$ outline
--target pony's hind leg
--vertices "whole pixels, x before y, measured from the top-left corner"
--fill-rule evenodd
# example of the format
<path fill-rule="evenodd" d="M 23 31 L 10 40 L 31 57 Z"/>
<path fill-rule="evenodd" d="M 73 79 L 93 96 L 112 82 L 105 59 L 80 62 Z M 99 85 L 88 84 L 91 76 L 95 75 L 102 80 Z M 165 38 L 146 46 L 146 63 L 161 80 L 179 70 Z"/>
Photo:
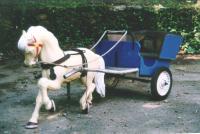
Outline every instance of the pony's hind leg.
<path fill-rule="evenodd" d="M 95 85 L 96 84 L 92 83 L 88 86 L 87 86 L 86 90 L 82 97 L 81 97 L 80 101 L 81 111 L 82 109 L 83 113 L 87 113 L 89 107 L 88 106 L 92 103 L 92 99 L 91 101 L 92 97 L 91 96 L 95 88 Z"/>
<path fill-rule="evenodd" d="M 92 102 L 92 94 L 95 88 L 95 84 L 93 82 L 94 76 L 92 75 L 87 75 L 90 77 L 87 77 L 85 82 L 83 81 L 86 87 L 86 90 L 80 100 L 81 111 L 82 109 L 83 113 L 87 113 L 88 112 L 88 108 L 90 107 L 88 107 Z"/>

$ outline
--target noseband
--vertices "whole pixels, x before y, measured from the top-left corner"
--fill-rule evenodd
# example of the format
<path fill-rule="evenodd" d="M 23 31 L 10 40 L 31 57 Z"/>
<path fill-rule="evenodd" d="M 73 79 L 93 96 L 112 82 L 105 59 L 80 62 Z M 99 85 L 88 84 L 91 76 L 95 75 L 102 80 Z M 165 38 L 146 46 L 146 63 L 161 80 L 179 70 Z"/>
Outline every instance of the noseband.
<path fill-rule="evenodd" d="M 40 56 L 39 55 L 39 49 L 43 47 L 43 45 L 41 44 L 34 43 L 32 44 L 28 44 L 28 46 L 33 47 L 36 49 L 36 57 Z"/>

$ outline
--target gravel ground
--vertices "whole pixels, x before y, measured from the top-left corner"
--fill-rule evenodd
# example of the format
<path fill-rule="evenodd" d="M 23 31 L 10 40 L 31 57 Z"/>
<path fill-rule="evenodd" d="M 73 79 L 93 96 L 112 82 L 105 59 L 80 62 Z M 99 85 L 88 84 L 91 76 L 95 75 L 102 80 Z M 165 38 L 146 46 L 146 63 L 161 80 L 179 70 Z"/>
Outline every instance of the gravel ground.
<path fill-rule="evenodd" d="M 184 62 L 179 61 L 172 64 L 171 69 L 173 76 L 173 87 L 170 95 L 165 101 L 152 101 L 150 94 L 150 84 L 146 83 L 136 82 L 121 80 L 116 89 L 108 89 L 106 98 L 100 98 L 98 94 L 94 94 L 93 106 L 88 115 L 81 114 L 79 106 L 79 100 L 83 92 L 83 88 L 77 80 L 71 84 L 71 99 L 67 99 L 67 92 L 64 85 L 61 90 L 49 92 L 49 96 L 54 99 L 58 110 L 54 113 L 49 113 L 43 108 L 41 109 L 38 129 L 30 130 L 25 129 L 24 126 L 30 117 L 35 103 L 35 99 L 38 89 L 36 85 L 37 81 L 34 77 L 34 74 L 38 72 L 38 68 L 26 68 L 22 66 L 22 61 L 1 61 L 0 68 L 0 134 L 48 134 L 61 134 L 65 133 L 74 134 L 113 134 L 146 133 L 150 134 L 161 133 L 191 133 L 200 132 L 200 82 L 200 61 L 195 59 L 195 61 L 191 60 Z"/>

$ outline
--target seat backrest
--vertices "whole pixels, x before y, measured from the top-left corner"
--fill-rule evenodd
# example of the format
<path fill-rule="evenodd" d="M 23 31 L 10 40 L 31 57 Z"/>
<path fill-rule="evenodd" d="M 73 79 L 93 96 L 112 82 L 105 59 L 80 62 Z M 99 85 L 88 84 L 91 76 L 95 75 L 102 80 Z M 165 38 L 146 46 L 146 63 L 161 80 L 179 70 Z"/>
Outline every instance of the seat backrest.
<path fill-rule="evenodd" d="M 183 40 L 183 38 L 181 36 L 173 34 L 167 34 L 165 37 L 161 50 L 160 54 L 160 58 L 163 59 L 168 59 L 172 60 L 176 59 L 176 56 L 180 49 L 180 45 L 182 44 Z"/>
<path fill-rule="evenodd" d="M 143 33 L 144 35 L 144 37 L 141 41 L 140 39 L 141 49 L 141 55 L 146 57 L 159 58 L 161 50 L 163 43 L 163 41 L 165 37 L 166 33 L 161 32 L 157 32 L 147 31 Z"/>

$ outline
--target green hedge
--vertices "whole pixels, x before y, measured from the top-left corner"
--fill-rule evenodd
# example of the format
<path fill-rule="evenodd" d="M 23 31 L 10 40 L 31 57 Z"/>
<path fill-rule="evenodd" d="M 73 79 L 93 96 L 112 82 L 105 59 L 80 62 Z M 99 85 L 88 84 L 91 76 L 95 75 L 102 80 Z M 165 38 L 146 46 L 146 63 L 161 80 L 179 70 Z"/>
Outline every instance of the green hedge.
<path fill-rule="evenodd" d="M 183 36 L 184 38 L 184 44 L 182 45 L 182 49 L 187 53 L 200 53 L 200 32 L 199 34 L 200 26 L 200 13 L 198 9 L 191 8 L 187 8 L 185 9 L 169 9 L 161 10 L 161 11 L 157 13 L 157 22 L 158 30 L 170 32 L 174 32 L 179 34 Z"/>
<path fill-rule="evenodd" d="M 5 50 L 16 48 L 17 40 L 19 39 L 22 30 L 27 28 L 32 25 L 42 25 L 54 33 L 58 39 L 60 43 L 62 48 L 67 49 L 78 46 L 86 47 L 90 47 L 100 36 L 104 30 L 109 29 L 113 29 L 117 30 L 126 29 L 130 31 L 142 30 L 145 29 L 161 31 L 172 32 L 180 34 L 184 37 L 184 41 L 183 48 L 187 53 L 200 53 L 200 33 L 198 32 L 200 29 L 200 12 L 196 9 L 191 8 L 177 9 L 172 9 L 172 8 L 155 11 L 151 9 L 145 8 L 137 9 L 129 7 L 122 10 L 115 10 L 110 6 L 87 6 L 75 8 L 54 8 L 50 7 L 38 8 L 20 8 L 13 5 L 8 6 L 4 6 L 0 7 L 0 34 L 1 50 L 7 49 Z"/>

